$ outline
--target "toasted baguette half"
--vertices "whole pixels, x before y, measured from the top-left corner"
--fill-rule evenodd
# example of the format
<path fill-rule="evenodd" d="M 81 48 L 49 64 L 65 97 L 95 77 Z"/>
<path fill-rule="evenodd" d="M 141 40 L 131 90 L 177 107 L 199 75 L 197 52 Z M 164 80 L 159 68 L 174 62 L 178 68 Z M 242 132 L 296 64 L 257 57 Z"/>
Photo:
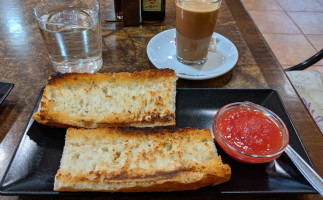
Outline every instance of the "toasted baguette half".
<path fill-rule="evenodd" d="M 55 177 L 54 191 L 80 191 L 135 192 L 163 192 L 168 191 L 191 190 L 197 189 L 209 185 L 216 185 L 228 181 L 231 175 L 231 169 L 227 164 L 223 164 L 214 144 L 210 131 L 206 129 L 201 130 L 189 128 L 180 129 L 172 128 L 113 128 L 81 129 L 69 128 L 66 135 L 66 139 L 60 166 Z"/>
<path fill-rule="evenodd" d="M 54 78 L 49 79 L 40 102 L 40 107 L 38 111 L 32 115 L 38 123 L 65 128 L 70 127 L 82 127 L 86 128 L 109 127 L 126 127 L 130 126 L 139 127 L 170 126 L 175 126 L 175 107 L 176 85 L 176 76 L 174 71 L 169 69 L 163 69 L 159 70 L 149 70 L 131 73 L 116 73 L 94 74 L 67 74 Z"/>

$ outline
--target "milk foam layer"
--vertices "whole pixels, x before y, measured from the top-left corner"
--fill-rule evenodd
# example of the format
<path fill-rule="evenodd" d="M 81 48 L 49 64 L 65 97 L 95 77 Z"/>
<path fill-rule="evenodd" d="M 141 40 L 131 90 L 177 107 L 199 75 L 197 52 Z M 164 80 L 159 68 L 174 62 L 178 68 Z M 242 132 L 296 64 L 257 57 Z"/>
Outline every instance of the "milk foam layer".
<path fill-rule="evenodd" d="M 210 12 L 215 10 L 219 8 L 220 6 L 220 2 L 218 1 L 211 1 L 208 3 L 201 3 L 201 1 L 194 0 L 192 1 L 183 1 L 177 4 L 181 9 L 183 9 L 194 12 Z"/>

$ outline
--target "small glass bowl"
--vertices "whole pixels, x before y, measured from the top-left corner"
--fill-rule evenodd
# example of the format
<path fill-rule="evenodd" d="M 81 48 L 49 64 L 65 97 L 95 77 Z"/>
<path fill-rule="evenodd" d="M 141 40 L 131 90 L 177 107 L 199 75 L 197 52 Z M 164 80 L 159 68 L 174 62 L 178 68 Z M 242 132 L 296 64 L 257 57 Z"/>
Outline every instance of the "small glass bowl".
<path fill-rule="evenodd" d="M 253 163 L 251 164 L 260 163 L 264 163 L 269 162 L 279 157 L 283 153 L 289 142 L 289 133 L 283 121 L 274 113 L 268 109 L 262 106 L 249 102 L 238 102 L 234 103 L 228 104 L 219 109 L 215 116 L 213 125 L 212 127 L 214 136 L 217 142 L 224 151 L 233 158 L 238 161 L 245 163 Z M 222 117 L 224 113 L 232 109 L 236 109 L 237 108 L 247 108 L 253 110 L 262 112 L 266 116 L 275 123 L 280 130 L 282 134 L 282 141 L 279 149 L 275 152 L 270 154 L 264 155 L 250 154 L 237 149 L 234 146 L 230 145 L 222 135 L 218 127 L 218 123 L 220 118 Z"/>

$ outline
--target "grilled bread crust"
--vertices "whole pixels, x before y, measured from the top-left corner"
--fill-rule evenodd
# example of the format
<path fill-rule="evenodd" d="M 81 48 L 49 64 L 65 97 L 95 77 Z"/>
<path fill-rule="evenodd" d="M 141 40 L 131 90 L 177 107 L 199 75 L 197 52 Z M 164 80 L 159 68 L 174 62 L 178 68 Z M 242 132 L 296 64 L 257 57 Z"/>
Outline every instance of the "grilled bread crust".
<path fill-rule="evenodd" d="M 69 128 L 67 131 L 65 145 L 60 167 L 55 177 L 54 191 L 87 191 L 130 192 L 159 192 L 197 189 L 209 185 L 216 185 L 229 180 L 231 173 L 231 169 L 227 164 L 223 164 L 214 144 L 210 131 L 206 129 L 201 130 L 189 128 L 180 129 L 176 128 L 113 128 L 81 129 Z"/>
<path fill-rule="evenodd" d="M 40 102 L 40 109 L 32 116 L 37 122 L 47 125 L 65 128 L 70 127 L 82 127 L 86 128 L 109 127 L 126 127 L 130 126 L 139 127 L 170 126 L 175 126 L 175 107 L 176 85 L 176 76 L 174 71 L 169 69 L 162 69 L 160 70 L 149 70 L 131 73 L 124 72 L 120 73 L 90 74 L 65 74 L 61 76 L 49 79 Z"/>

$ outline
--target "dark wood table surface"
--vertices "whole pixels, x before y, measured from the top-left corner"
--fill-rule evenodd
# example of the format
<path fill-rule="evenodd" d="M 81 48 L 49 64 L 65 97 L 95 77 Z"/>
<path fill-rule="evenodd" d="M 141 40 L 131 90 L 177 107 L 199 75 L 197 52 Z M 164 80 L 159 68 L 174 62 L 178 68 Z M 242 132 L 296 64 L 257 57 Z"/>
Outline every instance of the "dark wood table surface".
<path fill-rule="evenodd" d="M 0 81 L 15 83 L 14 89 L 0 106 L 0 179 L 2 178 L 25 127 L 34 105 L 39 91 L 46 83 L 48 76 L 55 73 L 47 56 L 47 52 L 44 45 L 35 20 L 32 14 L 32 9 L 36 4 L 37 0 L 1 0 L 0 5 Z M 229 39 L 235 44 L 239 52 L 239 60 L 235 67 L 228 73 L 216 78 L 200 81 L 192 81 L 179 79 L 177 84 L 178 88 L 272 88 L 278 91 L 301 139 L 318 173 L 323 177 L 323 158 L 322 154 L 323 138 L 311 117 L 266 43 L 239 0 L 224 0 L 215 30 Z M 102 22 L 102 30 L 104 47 L 103 51 L 104 67 L 98 72 L 116 72 L 142 70 L 155 68 L 149 60 L 146 53 L 146 47 L 150 39 L 159 32 L 175 27 L 174 0 L 167 0 L 166 16 L 164 22 L 144 23 L 138 27 L 123 27 L 122 23 Z M 220 194 L 216 196 L 193 196 L 189 198 L 200 199 L 316 199 L 323 199 L 317 194 L 293 194 L 253 195 L 247 194 L 239 195 Z M 7 197 L 0 195 L 0 199 L 55 199 L 55 197 L 39 196 L 15 196 Z M 105 9 L 111 6 L 109 1 L 100 0 L 103 19 Z M 115 195 L 115 199 L 123 199 L 123 196 Z M 151 195 L 151 199 L 157 199 L 160 197 Z M 65 197 L 73 199 L 79 199 L 82 197 Z M 99 196 L 98 199 L 104 199 L 104 196 Z"/>

